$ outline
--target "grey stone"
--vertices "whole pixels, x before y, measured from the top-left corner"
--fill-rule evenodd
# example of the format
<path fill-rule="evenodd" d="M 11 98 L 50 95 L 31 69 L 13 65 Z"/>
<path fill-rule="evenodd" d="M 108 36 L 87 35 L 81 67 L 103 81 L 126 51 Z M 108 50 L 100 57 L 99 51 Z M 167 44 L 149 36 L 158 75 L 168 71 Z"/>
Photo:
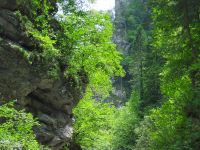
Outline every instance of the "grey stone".
<path fill-rule="evenodd" d="M 0 0 L 0 8 L 12 10 L 16 10 L 18 7 L 17 0 Z"/>
<path fill-rule="evenodd" d="M 72 128 L 72 110 L 74 106 L 78 103 L 85 89 L 86 82 L 84 78 L 80 77 L 82 88 L 78 87 L 75 83 L 73 85 L 74 79 L 64 78 L 64 72 L 59 72 L 60 78 L 56 80 L 48 77 L 47 70 L 44 69 L 40 60 L 37 60 L 32 63 L 24 56 L 23 52 L 28 54 L 33 53 L 38 53 L 36 48 L 35 41 L 25 34 L 26 31 L 23 31 L 20 26 L 20 22 L 15 14 L 14 10 L 18 10 L 18 5 L 15 0 L 0 0 L 0 105 L 6 100 L 12 100 L 17 99 L 17 103 L 21 108 L 25 108 L 27 111 L 32 113 L 36 117 L 37 117 L 41 125 L 34 128 L 35 133 L 37 138 L 41 143 L 51 147 L 53 149 L 57 150 L 62 149 L 62 146 L 70 142 L 72 138 L 73 129 Z"/>

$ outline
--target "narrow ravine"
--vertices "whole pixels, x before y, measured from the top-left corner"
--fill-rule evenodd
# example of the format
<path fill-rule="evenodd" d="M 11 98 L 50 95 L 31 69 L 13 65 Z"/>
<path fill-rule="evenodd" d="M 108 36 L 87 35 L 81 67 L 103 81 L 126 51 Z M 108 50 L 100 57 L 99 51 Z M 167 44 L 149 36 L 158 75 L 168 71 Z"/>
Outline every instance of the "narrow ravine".
<path fill-rule="evenodd" d="M 200 0 L 92 0 L 0 0 L 0 150 L 12 150 L 16 149 L 31 150 L 199 150 L 200 144 L 200 70 Z"/>

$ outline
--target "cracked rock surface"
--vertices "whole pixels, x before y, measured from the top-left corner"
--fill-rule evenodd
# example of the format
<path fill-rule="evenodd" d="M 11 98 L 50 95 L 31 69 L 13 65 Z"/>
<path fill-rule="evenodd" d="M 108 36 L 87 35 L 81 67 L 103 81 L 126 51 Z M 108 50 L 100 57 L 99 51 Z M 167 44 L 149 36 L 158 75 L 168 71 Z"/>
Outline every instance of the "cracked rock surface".
<path fill-rule="evenodd" d="M 21 49 L 25 50 L 28 53 L 34 49 L 34 41 L 26 35 L 24 31 L 21 30 L 20 25 L 20 21 L 17 19 L 15 11 L 17 11 L 19 6 L 18 5 L 17 0 L 0 0 L 0 99 L 1 103 L 5 100 L 12 100 L 16 99 L 18 104 L 20 108 L 24 108 L 38 118 L 41 126 L 35 128 L 34 130 L 37 138 L 41 143 L 49 146 L 53 149 L 57 150 L 62 149 L 63 145 L 70 142 L 72 135 L 73 131 L 72 126 L 72 108 L 77 105 L 85 88 L 85 84 L 84 78 L 80 77 L 80 81 L 83 86 L 78 86 L 74 80 L 70 78 L 65 79 L 62 72 L 59 73 L 59 79 L 55 80 L 48 77 L 47 71 L 40 69 L 37 63 L 30 64 L 24 57 L 23 52 L 22 54 Z"/>

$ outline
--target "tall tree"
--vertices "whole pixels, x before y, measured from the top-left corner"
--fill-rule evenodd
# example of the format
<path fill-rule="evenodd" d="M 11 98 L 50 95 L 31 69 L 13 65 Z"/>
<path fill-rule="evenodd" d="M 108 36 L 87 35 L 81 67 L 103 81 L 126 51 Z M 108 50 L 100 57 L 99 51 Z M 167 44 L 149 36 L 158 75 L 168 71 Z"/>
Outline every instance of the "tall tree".
<path fill-rule="evenodd" d="M 151 46 L 152 40 L 152 35 L 151 31 L 152 27 L 151 24 L 152 22 L 150 16 L 151 10 L 148 6 L 146 0 L 139 0 L 129 1 L 131 0 L 124 1 L 120 1 L 116 0 L 116 4 L 120 5 L 116 9 L 116 18 L 115 22 L 116 32 L 116 40 L 115 40 L 118 45 L 118 49 L 123 52 L 124 58 L 123 65 L 126 71 L 126 75 L 123 79 L 123 84 L 126 90 L 127 98 L 129 98 L 131 91 L 137 91 L 140 93 L 141 105 L 141 110 L 142 112 L 147 106 L 156 105 L 161 98 L 160 87 L 159 74 L 161 69 L 162 64 L 162 60 L 160 55 L 158 55 L 154 48 Z"/>
<path fill-rule="evenodd" d="M 165 64 L 162 70 L 161 76 L 162 80 L 162 85 L 161 87 L 165 100 L 160 108 L 156 108 L 152 109 L 149 115 L 145 117 L 145 119 L 142 123 L 142 127 L 139 131 L 139 139 L 137 145 L 137 149 L 145 148 L 150 149 L 199 149 L 200 132 L 199 125 L 199 114 L 200 116 L 199 108 L 200 104 L 198 100 L 199 98 L 199 46 L 199 37 L 200 33 L 199 26 L 199 7 L 200 2 L 197 0 L 187 1 L 189 0 L 171 0 L 167 1 L 163 0 L 159 1 L 155 0 L 150 0 L 153 12 L 154 46 L 164 59 Z"/>

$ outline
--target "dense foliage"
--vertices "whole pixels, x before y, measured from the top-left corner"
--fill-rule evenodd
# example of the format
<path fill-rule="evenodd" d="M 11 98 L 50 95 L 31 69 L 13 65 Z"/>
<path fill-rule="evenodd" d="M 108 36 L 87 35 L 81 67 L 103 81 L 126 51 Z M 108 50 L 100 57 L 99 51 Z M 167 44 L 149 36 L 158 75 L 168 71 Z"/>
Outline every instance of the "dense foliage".
<path fill-rule="evenodd" d="M 74 51 L 70 56 L 70 60 L 69 64 L 70 68 L 67 70 L 66 74 L 72 74 L 72 76 L 76 76 L 77 72 L 83 68 L 86 73 L 89 81 L 85 95 L 81 101 L 78 105 L 74 110 L 75 120 L 75 132 L 74 137 L 77 144 L 80 144 L 83 149 L 106 149 L 111 147 L 112 133 L 111 128 L 113 123 L 115 108 L 109 103 L 103 103 L 104 98 L 108 96 L 110 91 L 112 90 L 112 86 L 111 77 L 118 76 L 122 76 L 124 73 L 121 65 L 120 64 L 121 57 L 119 52 L 116 51 L 116 47 L 112 40 L 112 27 L 111 20 L 109 14 L 105 13 L 93 12 L 87 12 L 82 16 L 78 16 L 77 14 L 73 14 L 68 16 L 64 19 L 66 30 L 70 38 L 70 42 L 75 44 L 73 45 Z M 65 24 L 71 21 L 71 24 Z"/>
<path fill-rule="evenodd" d="M 199 31 L 198 27 L 199 25 L 198 9 L 199 1 L 183 1 L 179 0 L 177 1 L 150 1 L 153 13 L 154 33 L 154 38 L 153 45 L 157 51 L 161 53 L 162 56 L 165 60 L 165 64 L 161 71 L 162 84 L 161 88 L 162 92 L 166 97 L 166 102 L 159 108 L 155 108 L 150 111 L 149 118 L 151 122 L 151 126 L 147 128 L 145 135 L 149 137 L 149 138 L 146 142 L 150 149 L 198 149 L 199 145 L 200 131 L 198 127 L 199 125 L 199 112 L 197 111 L 199 104 L 196 99 L 199 98 L 198 84 L 199 65 L 198 61 L 199 53 L 199 39 L 198 41 Z"/>
<path fill-rule="evenodd" d="M 162 149 L 177 150 L 188 149 L 195 150 L 199 149 L 200 130 L 199 125 L 199 88 L 199 28 L 199 1 L 195 0 L 190 1 L 184 0 L 176 0 L 162 1 L 150 0 L 146 1 L 138 0 L 121 2 L 121 8 L 117 10 L 117 14 L 115 22 L 117 30 L 121 30 L 121 44 L 118 46 L 123 53 L 124 57 L 123 65 L 126 71 L 126 75 L 123 79 L 126 91 L 130 97 L 128 103 L 124 106 L 115 110 L 112 119 L 112 126 L 108 131 L 112 144 L 103 149 L 137 149 L 158 150 Z M 102 149 L 102 147 L 95 146 L 94 149 Z M 131 95 L 129 91 L 137 91 Z M 102 138 L 101 143 L 106 143 Z M 108 122 L 103 119 L 102 122 Z M 86 118 L 91 118 L 87 116 Z"/>
<path fill-rule="evenodd" d="M 37 150 L 41 149 L 40 145 L 38 143 L 35 138 L 35 136 L 32 129 L 33 127 L 34 126 L 39 125 L 30 113 L 25 113 L 25 111 L 23 110 L 19 111 L 13 108 L 13 103 L 7 103 L 9 104 L 5 104 L 0 107 L 0 122 L 1 120 L 2 124 L 0 124 L 0 149 L 3 150 L 13 150 L 15 147 L 15 149 L 20 148 L 32 150 Z"/>
<path fill-rule="evenodd" d="M 111 104 L 99 102 L 92 98 L 92 92 L 88 90 L 87 94 L 81 101 L 74 111 L 76 122 L 74 126 L 75 130 L 74 138 L 76 143 L 81 145 L 82 148 L 87 150 L 92 149 L 90 150 L 94 149 L 105 150 L 112 147 L 112 134 L 113 134 L 111 129 L 113 124 L 114 118 L 115 108 Z"/>
<path fill-rule="evenodd" d="M 109 111 L 111 115 L 115 109 L 111 110 L 111 105 L 107 104 L 97 103 L 93 100 L 94 95 L 100 98 L 107 96 L 112 88 L 111 77 L 114 76 L 123 75 L 123 70 L 120 64 L 121 57 L 119 52 L 116 51 L 116 47 L 112 40 L 112 23 L 109 14 L 90 11 L 85 11 L 78 9 L 78 5 L 74 0 L 66 1 L 59 0 L 63 13 L 61 14 L 56 14 L 56 2 L 44 0 L 45 1 L 35 0 L 30 2 L 28 1 L 19 2 L 19 5 L 23 8 L 29 7 L 28 13 L 26 11 L 16 11 L 17 19 L 21 22 L 20 29 L 24 31 L 27 36 L 32 39 L 34 44 L 30 52 L 22 48 L 19 49 L 27 61 L 38 70 L 42 72 L 46 72 L 50 79 L 55 80 L 59 79 L 61 76 L 67 79 L 72 79 L 75 83 L 76 88 L 82 88 L 79 82 L 82 78 L 86 78 L 88 81 L 87 91 L 83 100 L 83 105 L 87 104 L 96 108 L 95 111 L 100 109 L 100 116 L 104 115 L 105 121 Z M 83 147 L 86 142 L 85 146 L 87 147 L 91 145 L 85 137 L 81 135 L 83 130 L 88 130 L 88 127 L 80 124 L 81 129 L 75 127 L 80 136 L 76 138 Z M 32 129 L 34 124 L 25 123 L 25 124 L 19 124 L 21 131 L 22 126 L 27 127 L 26 137 L 24 134 L 24 138 L 35 139 Z M 105 135 L 109 135 L 106 131 L 107 125 L 109 121 L 107 123 L 102 121 L 103 124 L 100 131 L 96 129 L 99 133 L 99 138 L 105 138 Z M 76 112 L 76 118 L 80 117 L 84 118 L 84 110 L 81 106 L 81 102 Z M 16 133 L 18 136 L 18 131 L 13 131 L 13 134 L 8 139 L 12 140 L 12 138 L 20 143 L 19 138 L 23 136 L 15 137 Z M 25 149 L 39 149 L 39 145 L 36 145 L 35 140 L 31 143 L 37 147 L 31 148 L 31 144 L 23 146 Z M 17 124 L 23 122 L 24 119 L 19 117 L 19 120 L 13 120 L 13 124 Z M 2 110 L 6 111 L 6 107 L 1 106 Z M 90 107 L 85 112 L 85 116 L 90 109 Z M 31 118 L 24 118 L 29 122 Z M 96 131 L 89 133 L 95 135 Z M 80 120 L 77 119 L 77 127 Z M 97 141 L 96 144 L 100 145 L 101 143 Z M 96 113 L 91 111 L 96 117 Z M 1 127 L 2 131 L 5 128 Z M 4 136 L 1 137 L 5 140 Z M 23 142 L 29 142 L 23 140 Z"/>
<path fill-rule="evenodd" d="M 139 117 L 138 113 L 140 102 L 139 94 L 135 92 L 133 92 L 128 102 L 114 114 L 115 120 L 114 118 L 114 123 L 112 129 L 113 133 L 112 142 L 112 149 L 116 150 L 125 149 L 133 149 L 136 139 L 137 138 L 134 130 L 137 126 L 139 122 Z"/>
<path fill-rule="evenodd" d="M 62 0 L 57 1 L 62 9 L 62 14 L 57 14 L 54 6 L 57 3 L 45 0 L 41 4 L 39 0 L 34 0 L 29 4 L 32 11 L 28 15 L 24 15 L 26 12 L 15 12 L 21 22 L 21 28 L 26 31 L 26 34 L 34 40 L 34 51 L 28 52 L 23 49 L 20 50 L 29 63 L 44 71 L 48 72 L 49 77 L 53 79 L 58 79 L 60 75 L 60 71 L 65 78 L 73 78 L 77 87 L 81 87 L 79 83 L 80 78 L 84 76 L 88 81 L 85 93 L 82 99 L 78 105 L 74 110 L 74 131 L 73 142 L 81 146 L 82 149 L 91 150 L 130 150 L 134 149 L 157 150 L 198 150 L 200 146 L 200 90 L 200 56 L 199 52 L 200 46 L 200 0 L 132 0 L 120 1 L 120 8 L 116 11 L 115 25 L 116 31 L 120 36 L 122 42 L 118 43 L 118 50 L 123 53 L 123 61 L 121 55 L 116 49 L 116 45 L 112 42 L 113 34 L 113 30 L 110 15 L 107 13 L 85 10 L 80 8 L 81 4 L 73 0 L 66 1 Z M 9 103 L 0 107 L 0 149 L 11 149 L 16 146 L 21 146 L 26 149 L 42 149 L 36 141 L 32 129 L 33 125 L 38 125 L 31 114 L 13 109 L 13 105 Z M 127 94 L 126 99 L 127 102 L 121 102 L 124 106 L 115 106 L 111 103 L 107 103 L 109 94 L 112 90 L 112 78 L 118 76 L 123 76 L 124 72 L 122 66 L 120 65 L 121 61 L 126 73 L 125 77 L 121 81 L 120 86 L 124 86 Z M 25 0 L 23 6 L 27 5 Z"/>
<path fill-rule="evenodd" d="M 116 51 L 116 46 L 111 42 L 112 36 L 112 26 L 111 21 L 109 15 L 105 13 L 91 12 L 87 12 L 83 15 L 78 15 L 74 13 L 63 18 L 61 18 L 61 24 L 65 30 L 64 34 L 68 36 L 68 40 L 71 46 L 71 51 L 68 55 L 69 59 L 68 66 L 69 66 L 65 73 L 66 75 L 70 75 L 75 76 L 82 70 L 84 70 L 89 80 L 89 85 L 91 89 L 95 92 L 99 94 L 109 91 L 111 88 L 111 84 L 110 77 L 119 75 L 123 75 L 122 67 L 120 64 L 121 56 L 120 58 L 120 53 Z"/>

